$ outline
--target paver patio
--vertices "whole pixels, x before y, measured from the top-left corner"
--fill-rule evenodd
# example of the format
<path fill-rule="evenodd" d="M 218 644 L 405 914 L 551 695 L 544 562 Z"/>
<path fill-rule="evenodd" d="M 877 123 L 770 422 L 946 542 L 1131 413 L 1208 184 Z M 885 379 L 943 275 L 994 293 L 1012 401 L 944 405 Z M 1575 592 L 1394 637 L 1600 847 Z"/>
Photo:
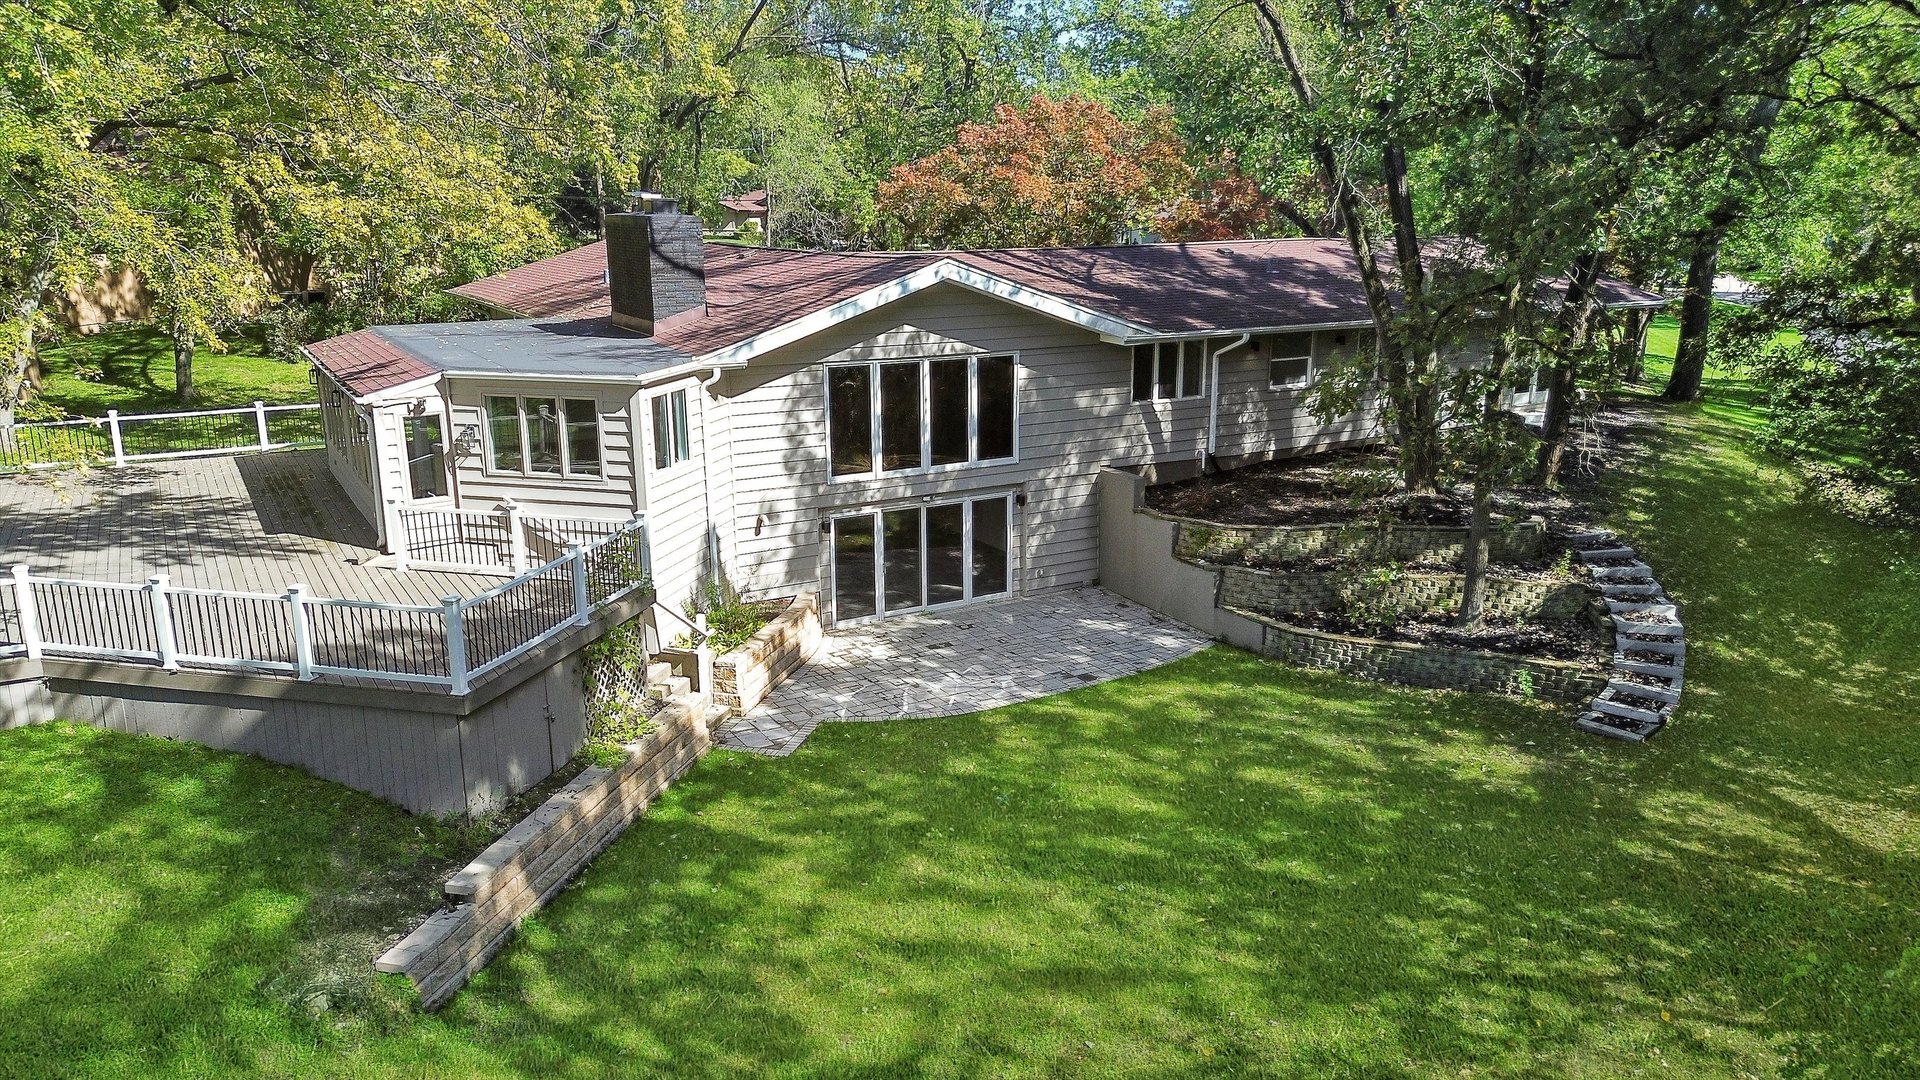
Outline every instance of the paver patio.
<path fill-rule="evenodd" d="M 725 723 L 716 734 L 719 745 L 772 756 L 790 755 L 821 723 L 955 715 L 1012 704 L 1135 673 L 1184 657 L 1211 644 L 1207 636 L 1096 587 L 1082 588 L 889 620 L 830 632 L 815 656 L 748 715 Z"/>

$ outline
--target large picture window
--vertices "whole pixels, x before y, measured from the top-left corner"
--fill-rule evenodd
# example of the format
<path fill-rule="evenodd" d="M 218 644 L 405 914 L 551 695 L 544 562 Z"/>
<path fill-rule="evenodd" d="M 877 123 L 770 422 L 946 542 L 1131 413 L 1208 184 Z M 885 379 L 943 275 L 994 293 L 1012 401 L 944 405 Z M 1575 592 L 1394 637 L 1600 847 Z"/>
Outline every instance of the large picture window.
<path fill-rule="evenodd" d="M 833 365 L 827 371 L 829 463 L 832 476 L 838 478 L 1008 460 L 1017 455 L 1015 363 L 1011 355 Z"/>
<path fill-rule="evenodd" d="M 488 441 L 488 467 L 492 472 L 551 477 L 599 478 L 602 474 L 602 445 L 598 404 L 590 399 L 488 396 L 485 401 Z"/>
<path fill-rule="evenodd" d="M 1186 399 L 1204 395 L 1208 344 L 1204 339 L 1143 344 L 1133 347 L 1132 399 L 1136 401 Z"/>

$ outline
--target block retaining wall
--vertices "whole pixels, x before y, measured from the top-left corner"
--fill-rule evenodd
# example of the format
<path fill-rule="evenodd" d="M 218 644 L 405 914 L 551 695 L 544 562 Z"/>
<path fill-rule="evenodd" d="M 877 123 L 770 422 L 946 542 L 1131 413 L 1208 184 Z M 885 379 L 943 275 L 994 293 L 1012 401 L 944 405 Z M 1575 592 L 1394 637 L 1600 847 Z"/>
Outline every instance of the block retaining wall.
<path fill-rule="evenodd" d="M 658 794 L 708 752 L 712 740 L 705 721 L 710 699 L 696 692 L 676 698 L 655 718 L 655 730 L 626 748 L 626 760 L 616 768 L 589 767 L 501 837 L 445 884 L 446 905 L 375 962 L 378 971 L 406 975 L 419 992 L 424 1009 L 438 1010 L 507 943 L 523 920 L 541 908 L 641 813 Z"/>
<path fill-rule="evenodd" d="M 823 640 L 823 631 L 818 618 L 818 592 L 805 592 L 795 597 L 786 609 L 739 647 L 713 660 L 715 703 L 742 714 L 758 705 L 770 691 L 812 656 Z"/>
<path fill-rule="evenodd" d="M 1335 610 L 1347 607 L 1343 593 L 1355 584 L 1354 576 L 1340 572 L 1274 571 L 1232 566 L 1222 568 L 1218 596 L 1220 605 L 1267 615 Z M 1575 618 L 1587 610 L 1597 593 L 1581 582 L 1504 578 L 1495 571 L 1486 578 L 1486 609 L 1489 614 L 1503 618 L 1561 620 Z M 1367 594 L 1412 612 L 1436 612 L 1457 610 L 1464 586 L 1463 574 L 1406 574 L 1385 585 L 1364 585 Z"/>
<path fill-rule="evenodd" d="M 1217 564 L 1258 565 L 1284 565 L 1365 553 L 1400 561 L 1457 563 L 1463 559 L 1468 530 L 1463 527 L 1400 525 L 1383 534 L 1369 529 L 1347 526 L 1251 526 L 1223 524 L 1156 514 L 1176 523 L 1173 553 L 1181 559 Z M 1502 523 L 1490 536 L 1491 557 L 1496 561 L 1533 562 L 1543 558 L 1548 550 L 1546 522 L 1538 517 Z"/>
<path fill-rule="evenodd" d="M 1464 690 L 1517 695 L 1528 689 L 1521 672 L 1530 674 L 1532 696 L 1561 703 L 1584 703 L 1606 686 L 1606 676 L 1569 662 L 1423 644 L 1381 641 L 1305 629 L 1254 612 L 1240 611 L 1241 615 L 1261 623 L 1264 629 L 1260 654 L 1299 665 L 1337 671 L 1354 677 L 1427 688 Z"/>

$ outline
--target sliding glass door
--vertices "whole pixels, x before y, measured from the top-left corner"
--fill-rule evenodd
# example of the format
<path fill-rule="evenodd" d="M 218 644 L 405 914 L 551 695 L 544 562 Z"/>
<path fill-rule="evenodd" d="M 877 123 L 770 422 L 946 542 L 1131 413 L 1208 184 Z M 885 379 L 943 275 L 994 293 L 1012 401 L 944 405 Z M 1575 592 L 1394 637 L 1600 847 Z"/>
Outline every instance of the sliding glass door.
<path fill-rule="evenodd" d="M 1002 495 L 940 504 L 865 511 L 833 518 L 831 532 L 831 571 L 835 622 L 839 624 L 1008 595 L 1011 583 L 1011 497 Z"/>

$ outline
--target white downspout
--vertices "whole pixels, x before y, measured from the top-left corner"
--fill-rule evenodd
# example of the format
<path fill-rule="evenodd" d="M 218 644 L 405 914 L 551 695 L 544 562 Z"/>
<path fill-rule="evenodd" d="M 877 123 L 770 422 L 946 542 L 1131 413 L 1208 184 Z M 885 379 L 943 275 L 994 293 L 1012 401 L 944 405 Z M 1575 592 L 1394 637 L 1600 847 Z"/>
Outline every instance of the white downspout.
<path fill-rule="evenodd" d="M 1226 352 L 1249 344 L 1252 333 L 1244 333 L 1236 340 L 1212 352 L 1210 399 L 1206 451 L 1207 463 L 1210 464 L 1217 453 L 1217 444 L 1221 379 L 1220 361 Z"/>
<path fill-rule="evenodd" d="M 721 579 L 720 548 L 718 534 L 714 527 L 712 515 L 712 478 L 709 448 L 711 436 L 708 406 L 713 395 L 709 393 L 725 372 L 716 365 L 709 375 L 698 381 L 702 394 L 702 444 L 701 449 L 704 515 L 706 519 L 706 527 L 710 577 L 717 584 Z"/>

